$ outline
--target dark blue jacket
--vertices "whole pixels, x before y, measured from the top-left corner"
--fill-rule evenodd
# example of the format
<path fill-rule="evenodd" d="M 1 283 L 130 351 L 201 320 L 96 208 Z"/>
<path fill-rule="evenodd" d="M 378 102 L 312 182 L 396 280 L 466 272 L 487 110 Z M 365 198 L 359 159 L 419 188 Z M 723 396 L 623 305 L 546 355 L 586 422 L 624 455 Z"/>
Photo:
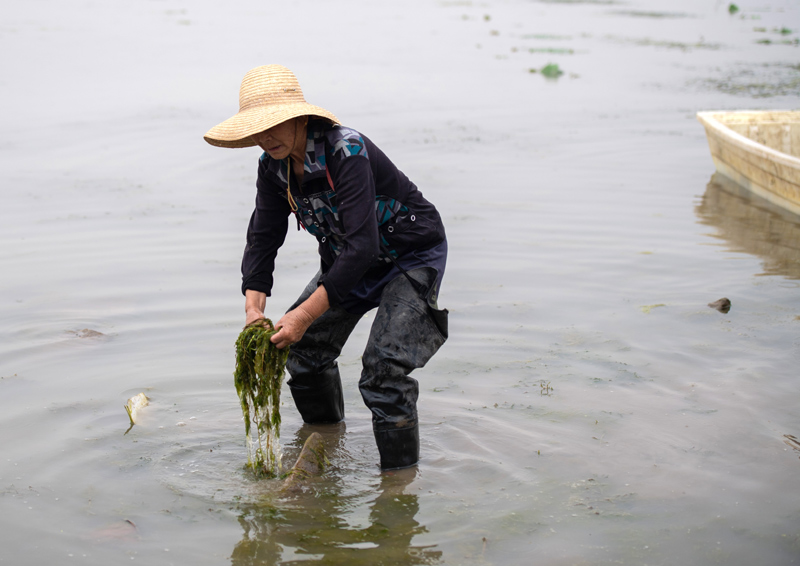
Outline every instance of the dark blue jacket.
<path fill-rule="evenodd" d="M 316 237 L 321 258 L 321 284 L 325 286 L 331 306 L 348 304 L 348 294 L 364 295 L 364 283 L 384 284 L 385 275 L 394 267 L 384 252 L 391 253 L 405 269 L 428 265 L 443 274 L 446 257 L 445 231 L 438 211 L 375 144 L 355 130 L 318 121 L 310 121 L 308 127 L 308 137 L 302 185 L 298 184 L 286 161 L 273 160 L 265 152 L 259 160 L 256 205 L 250 221 L 242 266 L 243 280 L 242 291 L 249 289 L 271 294 L 275 256 L 285 239 L 292 210 L 287 189 L 288 179 L 298 225 Z"/>

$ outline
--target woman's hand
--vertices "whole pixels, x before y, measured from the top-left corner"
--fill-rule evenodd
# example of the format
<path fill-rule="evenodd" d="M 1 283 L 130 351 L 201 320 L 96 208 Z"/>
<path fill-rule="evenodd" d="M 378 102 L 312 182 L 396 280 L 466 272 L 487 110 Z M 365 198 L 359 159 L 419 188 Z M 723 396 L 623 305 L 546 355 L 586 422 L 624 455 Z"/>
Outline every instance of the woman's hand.
<path fill-rule="evenodd" d="M 329 308 L 328 296 L 324 286 L 320 285 L 310 297 L 296 308 L 286 313 L 275 326 L 278 331 L 271 337 L 271 341 L 280 349 L 287 347 L 299 341 L 311 324 Z"/>
<path fill-rule="evenodd" d="M 296 308 L 288 312 L 279 320 L 275 326 L 278 332 L 272 336 L 271 341 L 280 349 L 284 348 L 298 342 L 315 319 L 308 313 L 304 309 L 302 304 Z"/>
<path fill-rule="evenodd" d="M 246 313 L 246 320 L 245 327 L 256 321 L 264 318 L 264 311 L 266 300 L 266 294 L 264 293 L 248 289 L 246 292 L 246 303 L 245 307 Z"/>

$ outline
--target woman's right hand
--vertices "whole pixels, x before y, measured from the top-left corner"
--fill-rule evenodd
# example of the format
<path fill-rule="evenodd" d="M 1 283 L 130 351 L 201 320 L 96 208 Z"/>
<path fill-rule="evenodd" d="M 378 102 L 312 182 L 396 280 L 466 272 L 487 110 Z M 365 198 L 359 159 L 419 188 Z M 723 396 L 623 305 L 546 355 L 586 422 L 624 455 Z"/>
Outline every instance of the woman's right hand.
<path fill-rule="evenodd" d="M 264 318 L 264 312 L 266 301 L 266 294 L 264 293 L 248 289 L 246 292 L 246 302 L 245 306 L 246 316 L 246 320 L 245 327 L 258 320 Z"/>
<path fill-rule="evenodd" d="M 256 310 L 246 311 L 246 317 L 245 326 L 248 326 L 257 321 L 265 318 L 263 313 Z"/>

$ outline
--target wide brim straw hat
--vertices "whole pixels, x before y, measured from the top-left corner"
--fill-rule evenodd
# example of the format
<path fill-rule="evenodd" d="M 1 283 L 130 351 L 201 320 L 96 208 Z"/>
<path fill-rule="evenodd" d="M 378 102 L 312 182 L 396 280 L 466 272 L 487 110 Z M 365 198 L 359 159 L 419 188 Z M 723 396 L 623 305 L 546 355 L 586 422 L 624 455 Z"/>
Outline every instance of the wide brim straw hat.
<path fill-rule="evenodd" d="M 249 137 L 293 118 L 301 116 L 317 116 L 338 125 L 340 122 L 337 117 L 323 108 L 309 104 L 305 100 L 297 79 L 289 69 L 280 65 L 268 65 L 251 69 L 242 80 L 239 98 L 239 113 L 212 128 L 203 137 L 211 145 L 232 148 L 252 147 L 257 144 Z"/>

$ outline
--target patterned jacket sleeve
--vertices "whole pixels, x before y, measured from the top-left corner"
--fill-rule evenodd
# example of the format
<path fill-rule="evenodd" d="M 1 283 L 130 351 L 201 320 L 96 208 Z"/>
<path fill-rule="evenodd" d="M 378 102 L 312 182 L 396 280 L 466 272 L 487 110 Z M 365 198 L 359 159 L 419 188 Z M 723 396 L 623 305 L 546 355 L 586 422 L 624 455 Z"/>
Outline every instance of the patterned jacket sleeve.
<path fill-rule="evenodd" d="M 263 161 L 259 165 L 255 206 L 247 231 L 247 240 L 242 261 L 242 293 L 249 289 L 263 292 L 270 297 L 273 284 L 273 273 L 278 250 L 284 243 L 288 228 L 288 217 L 291 212 L 288 202 L 280 196 L 279 189 L 274 182 L 270 181 L 267 177 Z"/>

